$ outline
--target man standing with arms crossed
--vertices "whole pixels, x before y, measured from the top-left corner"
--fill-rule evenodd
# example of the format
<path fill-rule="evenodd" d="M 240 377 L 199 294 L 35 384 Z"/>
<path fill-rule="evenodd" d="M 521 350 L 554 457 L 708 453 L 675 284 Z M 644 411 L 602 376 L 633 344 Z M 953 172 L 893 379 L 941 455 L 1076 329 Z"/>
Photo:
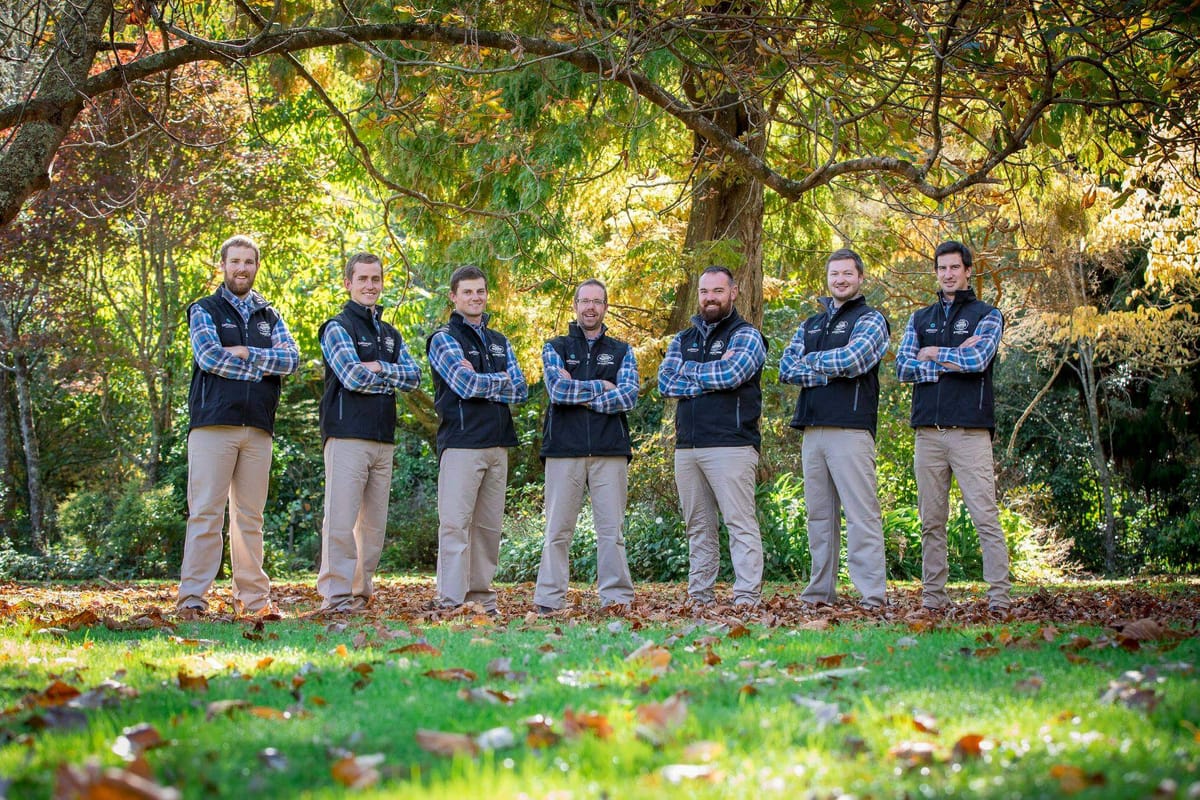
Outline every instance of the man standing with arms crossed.
<path fill-rule="evenodd" d="M 488 292 L 486 276 L 478 267 L 470 265 L 457 268 L 451 276 L 449 297 L 454 307 L 448 322 L 429 337 L 426 344 L 435 390 L 434 402 L 439 418 L 437 445 L 439 461 L 438 493 L 439 537 L 436 607 L 449 610 L 469 602 L 480 603 L 486 612 L 497 616 L 496 595 L 490 584 L 497 569 L 508 464 L 508 448 L 519 444 L 508 404 L 524 402 L 528 397 L 528 387 L 507 338 L 487 326 L 488 316 L 485 312 Z"/>
<path fill-rule="evenodd" d="M 344 285 L 350 296 L 340 313 L 322 325 L 319 335 L 325 366 L 325 386 L 320 408 L 320 426 L 324 444 L 325 496 L 321 564 L 317 587 L 322 599 L 321 611 L 329 613 L 359 612 L 367 606 L 373 593 L 373 576 L 384 546 L 393 462 L 396 420 L 396 390 L 409 391 L 419 386 L 420 372 L 396 329 L 382 320 L 383 267 L 378 255 L 357 252 L 348 259 L 344 272 Z"/>
<path fill-rule="evenodd" d="M 869 610 L 880 608 L 886 601 L 885 550 L 876 479 L 875 440 L 879 394 L 878 365 L 888 346 L 889 326 L 882 314 L 868 305 L 861 291 L 865 270 L 861 258 L 851 249 L 838 249 L 829 256 L 826 267 L 830 297 L 820 299 L 825 311 L 807 319 L 799 328 L 780 361 L 780 381 L 802 386 L 791 427 L 803 431 L 802 458 L 812 576 L 800 599 L 807 604 L 832 604 L 836 598 L 836 585 L 841 545 L 841 513 L 845 508 L 848 573 L 861 596 L 860 606 Z"/>
<path fill-rule="evenodd" d="M 944 587 L 947 579 L 947 539 L 948 499 L 951 476 L 955 477 L 981 542 L 984 579 L 989 584 L 988 603 L 991 612 L 1005 615 L 1011 606 L 1008 553 L 996 505 L 992 444 L 994 429 L 993 361 L 1003 332 L 1001 311 L 977 299 L 971 287 L 972 253 L 958 241 L 945 241 L 935 249 L 935 273 L 940 287 L 938 301 L 914 313 L 908 322 L 895 360 L 899 380 L 914 383 L 911 419 L 915 432 L 915 467 L 922 532 L 923 606 L 931 610 L 943 610 L 951 604 Z"/>
<path fill-rule="evenodd" d="M 608 336 L 603 322 L 607 308 L 607 292 L 603 282 L 587 279 L 576 289 L 573 306 L 577 320 L 569 324 L 569 333 L 546 342 L 542 354 L 545 382 L 550 401 L 545 420 L 541 455 L 545 463 L 545 540 L 534 598 L 537 611 L 544 614 L 562 609 L 569 578 L 569 550 L 586 488 L 591 497 L 597 546 L 597 579 L 601 608 L 631 604 L 634 594 L 626 557 L 623 530 L 627 496 L 628 465 L 632 455 L 626 412 L 636 404 L 639 388 L 638 370 L 632 347 Z"/>
<path fill-rule="evenodd" d="M 230 546 L 234 611 L 264 616 L 276 614 L 270 599 L 270 582 L 263 569 L 263 511 L 267 497 L 274 421 L 281 392 L 281 377 L 297 370 L 299 351 L 282 318 L 253 287 L 260 262 L 260 249 L 250 237 L 238 235 L 226 240 L 220 248 L 223 282 L 217 291 L 189 306 L 189 334 L 193 352 L 193 368 L 189 393 L 188 478 L 189 513 L 176 607 L 184 617 L 195 617 L 208 609 L 206 595 L 220 567 L 223 549 L 222 528 L 227 500 L 230 508 Z"/>
<path fill-rule="evenodd" d="M 715 602 L 713 590 L 719 568 L 718 509 L 729 531 L 729 546 L 735 577 L 733 592 L 734 606 L 755 607 L 761 601 L 762 547 L 755 505 L 755 482 L 760 446 L 759 419 L 761 412 L 760 378 L 767 345 L 761 334 L 733 308 L 738 292 L 732 273 L 725 267 L 709 266 L 699 278 L 699 313 L 692 318 L 693 326 L 680 332 L 672 341 L 659 369 L 658 384 L 662 396 L 679 398 L 676 413 L 675 476 L 689 541 L 689 597 L 699 607 Z"/>

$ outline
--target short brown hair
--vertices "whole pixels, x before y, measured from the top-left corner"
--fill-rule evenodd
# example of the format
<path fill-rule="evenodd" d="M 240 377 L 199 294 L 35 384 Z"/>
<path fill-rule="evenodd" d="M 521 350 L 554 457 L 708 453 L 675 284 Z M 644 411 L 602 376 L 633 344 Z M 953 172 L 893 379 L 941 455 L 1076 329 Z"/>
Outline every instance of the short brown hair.
<path fill-rule="evenodd" d="M 353 278 L 355 267 L 360 264 L 380 264 L 382 272 L 382 261 L 378 256 L 370 252 L 360 251 L 351 255 L 346 264 L 344 270 L 344 278 L 345 282 L 350 282 Z"/>
<path fill-rule="evenodd" d="M 240 234 L 232 236 L 223 242 L 219 249 L 221 265 L 225 263 L 228 250 L 234 247 L 245 247 L 254 250 L 256 265 L 261 259 L 259 246 L 250 236 Z"/>
<path fill-rule="evenodd" d="M 841 248 L 836 250 L 827 258 L 826 267 L 832 262 L 842 260 L 851 260 L 855 263 L 859 277 L 865 275 L 865 268 L 862 258 L 854 251 L 848 248 Z"/>
<path fill-rule="evenodd" d="M 464 280 L 484 279 L 486 289 L 487 287 L 487 278 L 484 272 L 476 265 L 465 265 L 457 268 L 452 274 L 450 281 L 450 292 L 456 292 L 460 282 Z"/>
<path fill-rule="evenodd" d="M 604 302 L 607 306 L 607 289 L 604 283 L 597 279 L 588 279 L 579 284 L 575 290 L 573 302 L 577 302 L 579 297 L 580 290 L 587 286 L 595 286 L 601 289 L 604 297 Z"/>

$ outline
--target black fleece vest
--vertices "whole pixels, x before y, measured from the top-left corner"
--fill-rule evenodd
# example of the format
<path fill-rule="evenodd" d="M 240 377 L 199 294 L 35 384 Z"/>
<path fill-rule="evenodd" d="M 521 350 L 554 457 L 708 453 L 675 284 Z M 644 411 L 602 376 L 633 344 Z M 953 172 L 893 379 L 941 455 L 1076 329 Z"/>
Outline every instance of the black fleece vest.
<path fill-rule="evenodd" d="M 188 401 L 190 419 L 189 430 L 200 427 L 226 425 L 255 427 L 272 433 L 282 385 L 280 376 L 268 375 L 258 382 L 229 379 L 201 370 L 194 357 Z M 233 305 L 222 297 L 219 291 L 196 302 L 212 319 L 222 346 L 243 346 L 267 349 L 272 347 L 272 331 L 280 316 L 268 305 L 255 309 L 246 323 Z"/>
<path fill-rule="evenodd" d="M 695 398 L 679 399 L 676 412 L 676 448 L 732 447 L 749 445 L 760 449 L 759 419 L 762 405 L 760 383 L 761 367 L 749 380 L 732 389 L 707 392 Z M 716 325 L 706 338 L 695 325 L 680 334 L 680 351 L 684 361 L 705 362 L 721 360 L 734 333 L 751 324 L 733 310 L 730 315 Z"/>
<path fill-rule="evenodd" d="M 632 455 L 627 418 L 624 412 L 613 414 L 599 413 L 583 405 L 560 405 L 551 403 L 546 410 L 540 458 L 600 456 L 625 456 L 628 460 Z M 550 340 L 549 344 L 558 354 L 573 379 L 583 381 L 606 380 L 616 384 L 619 370 L 629 348 L 627 344 L 603 334 L 589 346 L 583 331 L 573 321 L 569 327 L 569 334 Z"/>
<path fill-rule="evenodd" d="M 877 427 L 879 388 L 879 365 L 877 362 L 869 371 L 853 378 L 832 378 L 823 386 L 801 388 L 791 426 L 801 430 L 809 426 L 825 426 L 869 430 L 874 437 Z M 847 346 L 856 323 L 865 315 L 878 312 L 867 304 L 864 297 L 860 296 L 844 303 L 839 307 L 810 317 L 803 325 L 805 333 L 805 352 L 822 352 Z"/>
<path fill-rule="evenodd" d="M 396 401 L 394 391 L 383 394 L 363 393 L 346 389 L 326 361 L 324 388 L 320 409 L 320 428 L 323 441 L 331 437 L 360 439 L 389 443 L 395 443 Z M 360 362 L 376 361 L 394 363 L 398 360 L 402 340 L 398 331 L 381 319 L 382 309 L 377 306 L 372 311 L 349 300 L 341 312 L 321 326 L 318 335 L 322 339 L 327 326 L 335 321 L 352 337 Z M 372 316 L 379 331 L 372 323 Z"/>
<path fill-rule="evenodd" d="M 434 404 L 439 417 L 439 426 L 437 434 L 437 449 L 439 460 L 442 452 L 447 448 L 484 449 L 497 446 L 512 447 L 518 444 L 509 404 L 478 398 L 459 398 L 435 368 L 431 370 L 435 391 Z M 447 334 L 457 342 L 477 373 L 504 373 L 507 369 L 507 339 L 501 334 L 486 327 L 482 328 L 483 340 L 456 310 L 447 324 L 434 331 Z M 426 354 L 429 355 L 433 334 L 426 340 Z"/>
<path fill-rule="evenodd" d="M 911 420 L 912 427 L 949 426 L 987 429 L 994 433 L 995 425 L 993 383 L 994 358 L 983 373 L 961 373 L 950 371 L 941 374 L 937 382 L 914 384 Z M 944 313 L 941 300 L 922 309 L 914 315 L 913 324 L 919 348 L 928 346 L 956 347 L 973 335 L 979 322 L 996 308 L 977 299 L 972 290 L 956 292 L 948 315 Z"/>

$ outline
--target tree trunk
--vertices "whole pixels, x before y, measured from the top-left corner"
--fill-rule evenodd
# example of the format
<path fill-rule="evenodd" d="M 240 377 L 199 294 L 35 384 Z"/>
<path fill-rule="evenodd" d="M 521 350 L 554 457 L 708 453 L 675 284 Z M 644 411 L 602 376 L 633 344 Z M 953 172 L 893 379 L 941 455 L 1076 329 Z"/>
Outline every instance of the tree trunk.
<path fill-rule="evenodd" d="M 34 422 L 28 359 L 24 353 L 17 353 L 14 359 L 14 379 L 18 403 L 18 416 L 26 469 L 29 510 L 31 548 L 36 555 L 44 555 L 46 548 L 46 533 L 44 527 L 44 502 L 40 470 L 40 457 Z"/>
<path fill-rule="evenodd" d="M 705 267 L 719 265 L 733 270 L 738 288 L 738 311 L 757 328 L 763 320 L 762 266 L 763 184 L 731 166 L 703 136 L 693 133 L 693 158 L 697 163 L 696 178 L 683 250 L 683 262 L 687 272 L 677 287 L 668 330 L 674 332 L 687 326 L 698 307 L 697 276 Z M 725 133 L 743 143 L 758 158 L 766 151 L 768 118 L 761 97 L 741 93 L 736 83 L 727 83 L 724 77 L 684 69 L 683 87 L 689 101 Z M 713 41 L 714 49 L 728 54 L 729 73 L 754 74 L 763 58 L 750 37 L 731 41 Z M 736 0 L 719 4 L 718 13 L 755 15 L 757 4 Z"/>
<path fill-rule="evenodd" d="M 83 99 L 74 89 L 87 78 L 101 43 L 105 40 L 104 29 L 113 13 L 113 0 L 91 0 L 87 4 L 63 3 L 54 30 L 54 44 L 37 91 L 39 98 L 62 98 L 61 112 L 46 121 L 30 122 L 20 125 L 0 155 L 0 225 L 13 220 L 31 193 L 49 186 L 49 168 L 60 145 L 83 107 Z"/>
<path fill-rule="evenodd" d="M 9 397 L 8 372 L 0 367 L 0 540 L 12 542 L 11 513 L 13 509 L 14 488 L 10 466 L 9 437 L 10 426 L 9 421 Z"/>
<path fill-rule="evenodd" d="M 1080 359 L 1080 374 L 1089 424 L 1089 437 L 1091 445 L 1090 459 L 1096 474 L 1101 496 L 1104 514 L 1104 527 L 1103 542 L 1105 553 L 1105 570 L 1111 575 L 1117 571 L 1117 522 L 1113 497 L 1113 477 L 1108 465 L 1100 425 L 1098 402 L 1099 387 L 1094 368 L 1093 348 L 1090 342 L 1080 342 L 1077 348 Z"/>

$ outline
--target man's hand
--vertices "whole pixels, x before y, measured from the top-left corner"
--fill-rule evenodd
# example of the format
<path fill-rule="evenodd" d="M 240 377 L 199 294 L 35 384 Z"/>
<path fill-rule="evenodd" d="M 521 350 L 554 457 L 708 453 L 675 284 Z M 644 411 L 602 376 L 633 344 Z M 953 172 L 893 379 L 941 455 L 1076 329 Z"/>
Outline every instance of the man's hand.
<path fill-rule="evenodd" d="M 558 368 L 558 378 L 565 380 L 572 380 L 572 376 L 568 370 L 564 368 Z"/>
<path fill-rule="evenodd" d="M 935 362 L 939 348 L 935 346 L 927 346 L 918 350 L 916 357 L 918 361 Z"/>
<path fill-rule="evenodd" d="M 722 356 L 721 360 L 725 360 L 730 358 L 734 355 L 735 351 L 733 350 L 727 350 Z"/>
<path fill-rule="evenodd" d="M 979 335 L 973 335 L 962 342 L 958 347 L 961 348 L 967 348 L 972 347 L 978 344 L 983 340 Z"/>
<path fill-rule="evenodd" d="M 606 380 L 601 380 L 605 392 L 614 390 L 618 387 L 613 383 Z"/>
<path fill-rule="evenodd" d="M 369 370 L 370 372 L 378 374 L 378 373 L 382 372 L 382 366 L 380 362 L 376 360 L 377 361 L 362 362 L 362 366 Z"/>
<path fill-rule="evenodd" d="M 472 372 L 475 372 L 475 369 L 472 363 L 468 360 L 464 358 L 459 363 L 459 365 Z"/>
<path fill-rule="evenodd" d="M 249 350 L 246 346 L 240 345 L 236 345 L 232 346 L 225 346 L 224 349 L 230 356 L 246 361 L 248 361 L 250 357 Z"/>

